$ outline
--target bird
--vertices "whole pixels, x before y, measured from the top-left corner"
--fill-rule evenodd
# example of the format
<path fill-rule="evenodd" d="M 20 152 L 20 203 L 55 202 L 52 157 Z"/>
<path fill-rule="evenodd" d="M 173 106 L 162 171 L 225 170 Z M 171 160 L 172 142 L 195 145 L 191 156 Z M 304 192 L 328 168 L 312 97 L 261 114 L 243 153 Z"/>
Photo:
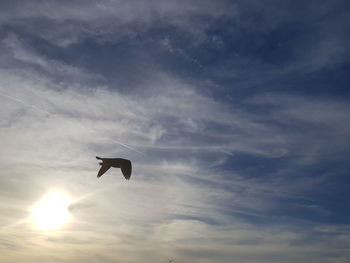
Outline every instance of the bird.
<path fill-rule="evenodd" d="M 126 180 L 129 180 L 131 176 L 132 168 L 131 161 L 126 159 L 120 158 L 103 158 L 96 156 L 96 159 L 103 161 L 100 163 L 101 167 L 97 175 L 98 179 L 100 177 L 108 170 L 112 167 L 119 168 L 121 168 L 121 170 Z"/>

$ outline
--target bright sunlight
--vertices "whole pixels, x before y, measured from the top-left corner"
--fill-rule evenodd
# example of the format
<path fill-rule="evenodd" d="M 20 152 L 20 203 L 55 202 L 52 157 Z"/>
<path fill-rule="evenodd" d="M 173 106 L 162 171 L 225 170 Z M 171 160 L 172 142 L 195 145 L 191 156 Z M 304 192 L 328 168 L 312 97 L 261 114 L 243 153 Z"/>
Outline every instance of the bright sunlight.
<path fill-rule="evenodd" d="M 54 190 L 56 191 L 51 191 L 35 204 L 32 209 L 32 218 L 34 222 L 39 229 L 46 230 L 52 230 L 57 229 L 61 227 L 71 219 L 71 216 L 68 210 L 68 206 L 73 202 L 72 198 L 67 194 L 61 191 Z"/>

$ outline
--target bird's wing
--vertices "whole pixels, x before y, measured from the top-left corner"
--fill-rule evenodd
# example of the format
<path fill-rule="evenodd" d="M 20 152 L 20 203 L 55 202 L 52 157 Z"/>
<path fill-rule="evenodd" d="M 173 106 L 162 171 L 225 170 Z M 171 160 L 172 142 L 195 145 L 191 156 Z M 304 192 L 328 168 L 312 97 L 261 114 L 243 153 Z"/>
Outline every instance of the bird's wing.
<path fill-rule="evenodd" d="M 128 160 L 124 160 L 120 162 L 120 167 L 124 176 L 126 180 L 129 180 L 131 176 L 132 169 L 131 162 Z"/>
<path fill-rule="evenodd" d="M 102 176 L 111 166 L 105 163 L 103 163 L 102 162 L 101 167 L 99 171 L 97 176 L 98 178 Z"/>

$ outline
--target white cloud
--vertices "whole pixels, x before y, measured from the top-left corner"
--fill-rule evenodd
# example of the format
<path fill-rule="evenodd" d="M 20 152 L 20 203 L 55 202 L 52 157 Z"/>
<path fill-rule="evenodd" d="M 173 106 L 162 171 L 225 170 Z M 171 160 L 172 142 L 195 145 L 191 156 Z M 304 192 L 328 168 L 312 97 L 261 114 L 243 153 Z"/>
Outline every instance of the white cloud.
<path fill-rule="evenodd" d="M 273 148 L 276 143 L 273 139 L 264 140 L 270 129 L 249 119 L 248 115 L 238 110 L 234 112 L 228 107 L 201 93 L 196 88 L 168 76 L 158 75 L 162 88 L 155 83 L 141 96 L 124 94 L 101 87 L 84 89 L 64 86 L 59 89 L 48 74 L 26 67 L 26 75 L 18 75 L 16 70 L 1 71 L 2 125 L 0 135 L 3 140 L 1 150 L 3 171 L 0 178 L 2 185 L 11 190 L 14 198 L 7 200 L 22 212 L 12 216 L 12 223 L 23 219 L 23 212 L 53 186 L 63 188 L 78 197 L 87 195 L 72 212 L 77 221 L 65 233 L 82 245 L 89 236 L 97 240 L 99 248 L 110 242 L 118 244 L 118 238 L 138 244 L 154 232 L 159 224 L 172 224 L 173 216 L 193 217 L 210 221 L 229 222 L 225 205 L 235 194 L 212 187 L 210 182 L 221 181 L 211 168 L 201 158 L 202 153 L 217 156 L 215 162 L 221 163 L 226 157 L 225 152 L 244 151 L 271 155 L 270 150 L 263 150 L 268 144 Z M 114 170 L 100 180 L 96 180 L 97 162 L 93 159 L 96 154 L 109 155 L 123 155 L 135 161 L 132 184 L 126 184 L 118 171 Z M 33 244 L 39 243 L 49 248 L 46 257 L 53 257 L 51 242 L 45 239 L 22 235 L 26 238 L 13 241 L 19 250 L 33 250 L 30 254 L 34 256 Z M 252 204 L 251 195 L 247 194 L 232 202 L 238 213 L 261 213 L 264 202 Z M 114 139 L 147 153 L 143 155 L 116 144 Z M 14 46 L 21 49 L 29 63 L 35 57 L 22 47 Z M 190 182 L 190 178 L 203 179 L 205 184 L 194 185 Z M 207 130 L 213 124 L 225 128 L 217 130 Z M 114 257 L 107 248 L 106 263 Z M 56 252 L 64 248 L 63 241 L 56 240 L 60 245 Z M 67 262 L 71 254 L 56 261 Z M 114 235 L 104 238 L 106 231 L 111 231 Z M 49 62 L 42 56 L 40 65 Z M 155 236 L 151 244 L 161 241 Z M 145 251 L 152 251 L 151 246 L 145 246 Z M 210 225 L 202 224 L 205 229 L 210 229 Z M 251 182 L 244 182 L 248 187 L 252 187 Z M 179 221 L 181 226 L 188 221 Z M 91 254 L 98 253 L 89 248 Z M 4 223 L 10 220 L 2 217 Z M 188 233 L 191 241 L 193 233 Z M 233 141 L 224 145 L 226 140 Z"/>
<path fill-rule="evenodd" d="M 137 35 L 139 32 L 143 32 L 160 21 L 186 30 L 199 37 L 203 34 L 204 24 L 196 21 L 195 17 L 199 16 L 216 17 L 226 16 L 235 14 L 235 9 L 233 5 L 228 5 L 224 2 L 203 1 L 199 4 L 195 1 L 175 1 L 167 2 L 156 0 L 146 2 L 138 1 L 78 1 L 73 4 L 69 1 L 54 1 L 49 4 L 44 4 L 38 1 L 34 1 L 23 3 L 5 3 L 1 9 L 6 11 L 0 12 L 0 23 L 3 25 L 15 25 L 32 34 L 40 36 L 54 44 L 62 46 L 68 46 L 88 37 L 94 36 L 102 41 L 111 39 L 116 40 L 121 37 Z M 40 31 L 36 22 L 38 19 L 47 22 L 40 24 Z"/>
<path fill-rule="evenodd" d="M 323 235 L 330 228 L 314 225 L 312 231 L 305 221 L 297 228 L 285 218 L 284 224 L 255 224 L 241 221 L 244 216 L 266 221 L 272 220 L 270 212 L 278 207 L 279 198 L 308 200 L 304 194 L 312 187 L 323 182 L 324 177 L 291 179 L 300 164 L 294 159 L 296 155 L 303 154 L 308 157 L 313 153 L 330 149 L 327 144 L 313 145 L 333 134 L 341 144 L 348 135 L 348 106 L 344 103 L 314 100 L 283 95 L 268 98 L 259 95 L 249 103 L 277 107 L 272 114 L 251 114 L 233 103 L 229 105 L 204 93 L 202 88 L 157 69 L 148 69 L 152 80 L 147 79 L 139 93 L 123 92 L 108 85 L 100 75 L 45 56 L 33 48 L 24 39 L 11 34 L 1 44 L 7 54 L 1 54 L 0 89 L 0 117 L 1 157 L 0 190 L 3 203 L 0 207 L 0 256 L 1 260 L 8 263 L 23 262 L 24 258 L 33 262 L 139 262 L 166 261 L 170 256 L 176 261 L 197 262 L 341 262 L 348 252 L 341 245 L 350 239 L 347 230 L 337 228 L 327 242 Z M 189 32 L 205 42 L 205 23 L 198 22 L 187 28 L 192 16 L 238 16 L 236 6 L 228 8 L 224 2 L 216 3 L 206 1 L 200 5 L 185 1 L 172 2 L 154 1 L 150 4 L 138 2 L 109 1 L 101 2 L 79 2 L 74 9 L 65 2 L 51 2 L 50 7 L 38 2 L 24 3 L 24 7 L 15 4 L 0 12 L 0 20 L 3 25 L 14 25 L 31 34 L 42 37 L 54 44 L 67 47 L 89 36 L 99 36 L 103 39 L 117 39 L 143 30 L 166 17 L 169 23 Z M 29 216 L 28 208 L 52 187 L 62 188 L 81 199 L 70 208 L 76 221 L 49 236 L 31 228 L 30 224 L 18 222 Z M 289 166 L 264 177 L 247 178 L 237 171 L 219 168 L 227 159 L 243 153 L 273 159 L 292 156 Z M 133 160 L 133 176 L 130 182 L 125 182 L 118 169 L 111 170 L 98 181 L 96 177 L 98 166 L 94 155 L 111 156 L 124 156 Z M 287 125 L 303 122 L 308 128 L 306 134 L 286 133 L 276 123 Z M 315 213 L 324 213 L 321 207 L 311 204 L 305 208 L 316 207 Z M 176 49 L 170 43 L 164 42 L 165 47 L 171 52 Z M 326 128 L 319 137 L 314 135 L 319 127 Z M 48 22 L 37 27 L 35 19 Z M 320 160 L 320 155 L 314 156 L 313 161 Z M 269 26 L 274 27 L 279 19 Z"/>

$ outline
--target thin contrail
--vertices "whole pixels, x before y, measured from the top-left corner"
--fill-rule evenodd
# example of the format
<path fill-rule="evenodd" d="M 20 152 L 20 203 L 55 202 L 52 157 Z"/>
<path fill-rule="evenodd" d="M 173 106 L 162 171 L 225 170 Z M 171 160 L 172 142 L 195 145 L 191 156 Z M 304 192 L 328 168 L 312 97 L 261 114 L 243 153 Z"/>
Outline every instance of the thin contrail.
<path fill-rule="evenodd" d="M 13 97 L 2 92 L 0 92 L 0 95 L 7 98 L 11 100 L 22 104 L 39 112 L 47 114 L 54 117 L 59 117 L 65 121 L 71 124 L 91 132 L 97 133 L 97 131 L 93 129 L 89 128 L 88 128 L 85 126 L 72 121 L 67 119 L 63 117 L 58 115 L 59 114 L 54 114 L 44 109 L 38 107 L 32 104 L 30 104 L 22 100 L 15 97 Z M 108 138 L 109 137 L 103 137 L 128 149 L 136 152 L 140 154 L 144 154 L 144 153 L 128 145 L 116 140 Z"/>
<path fill-rule="evenodd" d="M 109 140 L 122 146 L 128 149 L 136 152 L 140 154 L 144 154 L 144 153 L 132 147 L 122 143 L 113 139 L 107 138 Z M 94 132 L 96 132 L 95 130 Z"/>
<path fill-rule="evenodd" d="M 22 100 L 8 95 L 3 93 L 4 92 L 0 92 L 0 95 L 7 98 L 22 104 L 26 106 L 34 109 L 40 112 L 43 112 L 47 114 L 51 115 L 53 114 L 49 112 L 34 105 L 32 105 Z"/>
<path fill-rule="evenodd" d="M 119 185 L 119 183 L 115 183 L 100 189 L 96 190 L 92 192 L 87 193 L 79 197 L 75 198 L 73 202 L 70 205 L 75 204 L 86 199 L 90 199 L 88 198 L 95 196 L 100 193 L 103 192 L 107 191 L 114 188 L 115 186 Z"/>

